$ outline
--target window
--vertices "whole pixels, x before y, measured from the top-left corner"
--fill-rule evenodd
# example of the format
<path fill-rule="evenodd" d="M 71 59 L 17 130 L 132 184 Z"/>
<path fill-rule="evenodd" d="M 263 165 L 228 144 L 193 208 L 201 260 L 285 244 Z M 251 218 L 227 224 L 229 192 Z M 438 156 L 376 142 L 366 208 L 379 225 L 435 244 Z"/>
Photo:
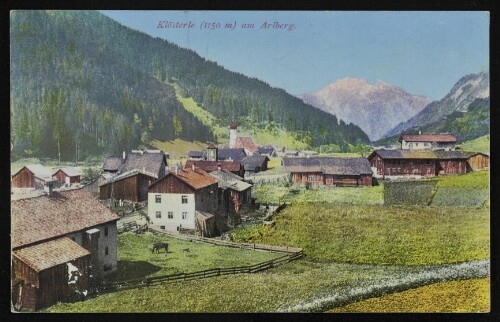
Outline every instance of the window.
<path fill-rule="evenodd" d="M 108 232 L 108 227 L 105 227 L 104 230 L 104 236 L 108 236 L 109 230 Z"/>
<path fill-rule="evenodd" d="M 187 196 L 182 196 L 182 204 L 187 204 L 188 203 L 188 199 Z"/>
<path fill-rule="evenodd" d="M 161 218 L 161 211 L 156 211 L 155 216 L 157 218 Z"/>
<path fill-rule="evenodd" d="M 415 146 L 418 146 L 418 143 L 415 143 Z"/>
<path fill-rule="evenodd" d="M 161 229 L 165 230 L 165 226 L 160 226 L 160 230 Z"/>
<path fill-rule="evenodd" d="M 168 212 L 168 219 L 173 219 L 173 212 Z"/>
<path fill-rule="evenodd" d="M 182 212 L 182 219 L 186 219 L 187 217 L 187 212 Z"/>
<path fill-rule="evenodd" d="M 105 250 L 105 255 L 108 255 L 109 253 L 109 249 L 106 245 Z"/>
<path fill-rule="evenodd" d="M 161 195 L 156 195 L 155 198 L 155 203 L 161 203 Z"/>
<path fill-rule="evenodd" d="M 316 181 L 316 176 L 312 175 L 313 176 L 308 176 L 308 177 L 307 181 L 310 182 Z"/>

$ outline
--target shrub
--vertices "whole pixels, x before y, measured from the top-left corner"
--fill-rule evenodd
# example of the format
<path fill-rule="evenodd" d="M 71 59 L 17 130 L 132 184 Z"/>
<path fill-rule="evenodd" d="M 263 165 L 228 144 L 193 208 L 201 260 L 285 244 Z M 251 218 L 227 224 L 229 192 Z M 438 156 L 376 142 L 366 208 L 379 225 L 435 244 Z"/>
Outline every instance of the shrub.
<path fill-rule="evenodd" d="M 457 188 L 439 187 L 436 192 L 433 198 L 431 205 L 434 206 L 449 206 L 472 207 L 479 207 L 485 204 L 485 202 L 489 195 L 489 189 L 463 188 Z"/>

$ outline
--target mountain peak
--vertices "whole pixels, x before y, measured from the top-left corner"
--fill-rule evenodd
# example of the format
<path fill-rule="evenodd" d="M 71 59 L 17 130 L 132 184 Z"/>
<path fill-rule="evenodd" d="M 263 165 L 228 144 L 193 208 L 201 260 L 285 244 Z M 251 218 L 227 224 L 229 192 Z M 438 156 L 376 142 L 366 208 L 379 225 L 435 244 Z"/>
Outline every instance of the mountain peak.
<path fill-rule="evenodd" d="M 400 88 L 389 84 L 381 80 L 377 80 L 374 84 L 370 84 L 367 80 L 353 77 L 346 77 L 329 84 L 315 93 L 302 95 L 301 97 L 305 102 L 336 116 L 346 122 L 358 125 L 361 129 L 367 133 L 371 140 L 376 140 L 381 137 L 384 133 L 399 123 L 412 117 L 423 109 L 431 100 L 425 97 L 411 95 Z"/>

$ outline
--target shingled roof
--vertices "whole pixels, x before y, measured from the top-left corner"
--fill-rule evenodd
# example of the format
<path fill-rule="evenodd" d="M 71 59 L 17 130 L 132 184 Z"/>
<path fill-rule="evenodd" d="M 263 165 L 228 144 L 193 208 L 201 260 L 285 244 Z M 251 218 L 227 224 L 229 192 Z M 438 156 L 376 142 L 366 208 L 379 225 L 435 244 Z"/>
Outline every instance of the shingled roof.
<path fill-rule="evenodd" d="M 30 164 L 32 165 L 27 165 L 18 170 L 14 175 L 15 175 L 19 172 L 24 168 L 26 168 L 31 172 L 32 172 L 34 176 L 40 179 L 46 180 L 48 179 L 52 179 L 52 174 L 51 170 L 47 168 L 40 164 Z"/>
<path fill-rule="evenodd" d="M 284 170 L 288 172 L 321 172 L 325 174 L 340 175 L 350 175 L 373 174 L 368 160 L 364 158 L 344 158 L 322 157 L 313 157 L 305 158 L 300 157 L 296 158 L 283 158 L 283 164 Z"/>
<path fill-rule="evenodd" d="M 119 171 L 122 166 L 124 162 L 123 158 L 119 156 L 110 156 L 108 157 L 107 157 L 102 167 L 103 171 L 111 172 L 115 171 Z"/>
<path fill-rule="evenodd" d="M 38 272 L 46 269 L 52 267 L 72 261 L 85 256 L 90 255 L 90 252 L 67 237 L 49 241 L 29 247 L 22 248 L 13 252 L 13 255 L 27 264 L 33 269 Z"/>
<path fill-rule="evenodd" d="M 191 169 L 194 163 L 195 168 L 199 168 L 207 172 L 217 171 L 220 164 L 221 170 L 225 170 L 233 172 L 239 172 L 242 167 L 241 162 L 229 161 L 220 161 L 222 162 L 214 161 L 192 160 L 187 160 L 184 169 L 190 168 Z"/>
<path fill-rule="evenodd" d="M 371 159 L 376 153 L 383 159 L 423 159 L 436 160 L 440 159 L 442 160 L 449 159 L 447 160 L 460 159 L 467 159 L 471 157 L 481 153 L 475 152 L 467 152 L 459 150 L 452 151 L 436 150 L 400 150 L 402 149 L 394 150 L 387 150 L 381 149 L 373 152 L 367 159 Z"/>
<path fill-rule="evenodd" d="M 457 140 L 455 136 L 451 134 L 419 134 L 415 135 L 407 134 L 403 134 L 399 139 L 399 143 L 403 140 L 407 142 L 456 142 Z"/>
<path fill-rule="evenodd" d="M 53 192 L 52 196 L 45 195 L 43 196 L 12 201 L 11 202 L 12 234 L 12 248 L 39 242 L 56 237 L 62 236 L 109 222 L 118 220 L 120 217 L 103 205 L 88 192 L 83 189 L 76 189 L 67 191 Z"/>
<path fill-rule="evenodd" d="M 62 167 L 53 173 L 54 176 L 58 171 L 60 171 L 64 172 L 67 176 L 72 177 L 79 176 L 81 175 L 79 169 L 78 169 L 74 167 Z"/>
<path fill-rule="evenodd" d="M 257 167 L 262 167 L 263 163 L 270 160 L 267 156 L 256 154 L 254 154 L 254 155 L 247 157 L 241 161 L 246 171 L 252 171 Z"/>
<path fill-rule="evenodd" d="M 169 176 L 173 176 L 185 183 L 194 189 L 198 190 L 203 188 L 217 183 L 218 182 L 215 178 L 211 176 L 206 172 L 200 169 L 195 169 L 194 171 L 190 168 L 186 168 L 177 172 L 179 173 L 171 172 L 167 173 L 165 176 L 157 180 L 150 185 L 149 189 L 161 182 Z"/>
<path fill-rule="evenodd" d="M 107 185 L 108 184 L 113 182 L 117 182 L 136 175 L 141 174 L 155 179 L 159 178 L 157 174 L 146 171 L 144 171 L 135 169 L 130 171 L 122 173 L 122 174 L 114 176 L 109 177 L 104 181 L 99 184 L 99 186 Z"/>
<path fill-rule="evenodd" d="M 135 169 L 145 171 L 156 174 L 158 176 L 160 175 L 162 164 L 166 165 L 166 161 L 164 152 L 160 150 L 156 150 L 136 151 L 132 150 L 127 156 L 125 162 L 121 171 L 122 173 L 130 171 Z"/>
<path fill-rule="evenodd" d="M 190 151 L 187 155 L 188 157 L 193 158 L 204 158 L 206 153 L 205 151 Z"/>
<path fill-rule="evenodd" d="M 244 179 L 230 172 L 226 171 L 214 171 L 209 174 L 214 177 L 218 182 L 219 188 L 226 189 L 231 189 L 239 192 L 244 191 L 252 187 L 252 184 L 242 181 Z"/>
<path fill-rule="evenodd" d="M 218 159 L 222 161 L 228 160 L 230 159 L 233 161 L 239 162 L 245 158 L 247 157 L 247 156 L 243 148 L 225 148 L 223 149 L 219 149 L 218 152 Z"/>
<path fill-rule="evenodd" d="M 254 153 L 258 151 L 258 149 L 251 137 L 237 137 L 234 146 L 234 148 L 243 148 L 247 150 L 251 153 Z"/>

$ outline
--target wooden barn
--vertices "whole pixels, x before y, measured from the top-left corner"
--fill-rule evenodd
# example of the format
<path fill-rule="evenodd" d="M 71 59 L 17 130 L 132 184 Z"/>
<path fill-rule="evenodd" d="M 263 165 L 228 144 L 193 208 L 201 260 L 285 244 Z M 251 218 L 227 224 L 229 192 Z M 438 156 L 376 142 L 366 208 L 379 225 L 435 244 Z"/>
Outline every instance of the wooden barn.
<path fill-rule="evenodd" d="M 195 168 L 200 169 L 208 173 L 215 171 L 222 170 L 228 171 L 240 177 L 244 177 L 245 171 L 244 166 L 240 162 L 232 161 L 205 161 L 187 160 L 185 166 L 184 164 L 184 169 L 191 169 Z"/>
<path fill-rule="evenodd" d="M 293 157 L 293 158 L 283 158 L 283 165 L 284 171 L 291 174 L 292 181 L 298 184 L 314 187 L 317 186 L 372 186 L 372 176 L 373 172 L 368 161 L 364 158 L 343 158 L 321 157 Z"/>
<path fill-rule="evenodd" d="M 89 291 L 89 267 L 91 263 L 91 256 L 90 252 L 67 237 L 57 239 L 21 249 L 13 252 L 12 257 L 12 301 L 17 309 L 22 308 L 36 310 L 49 306 L 61 301 L 68 301 L 81 298 Z"/>
<path fill-rule="evenodd" d="M 455 147 L 457 140 L 455 136 L 451 134 L 443 133 L 445 134 L 404 134 L 400 136 L 398 140 L 401 144 L 401 149 L 406 150 L 434 150 L 438 149 L 443 150 L 455 150 Z"/>
<path fill-rule="evenodd" d="M 30 165 L 26 165 L 12 175 L 12 187 L 19 188 L 26 188 L 43 189 L 46 183 L 54 181 L 52 177 L 52 171 L 45 167 L 40 164 L 34 164 Z"/>
<path fill-rule="evenodd" d="M 77 168 L 71 167 L 65 167 L 58 170 L 53 174 L 53 178 L 57 180 L 59 183 L 69 185 L 76 183 L 80 183 L 80 176 L 81 176 L 80 172 Z"/>
<path fill-rule="evenodd" d="M 474 152 L 474 154 L 469 157 L 467 161 L 470 167 L 473 171 L 485 169 L 489 168 L 489 163 L 490 157 L 486 154 L 478 152 Z"/>
<path fill-rule="evenodd" d="M 86 295 L 93 279 L 98 279 L 116 270 L 117 264 L 117 233 L 116 222 L 120 218 L 83 189 L 74 189 L 36 197 L 11 201 L 12 233 L 12 257 L 11 286 L 13 306 L 17 309 L 25 308 L 38 309 L 54 304 L 59 301 L 69 301 Z"/>
<path fill-rule="evenodd" d="M 257 153 L 247 157 L 240 162 L 244 165 L 245 172 L 259 173 L 257 172 L 266 171 L 268 168 L 268 162 L 270 161 L 268 157 L 264 155 L 259 155 Z"/>
<path fill-rule="evenodd" d="M 148 188 L 157 178 L 156 174 L 144 171 L 136 170 L 132 170 L 110 178 L 99 185 L 99 198 L 105 200 L 109 199 L 120 200 L 128 200 L 134 202 L 139 202 L 146 201 L 148 197 Z"/>
<path fill-rule="evenodd" d="M 222 171 L 216 171 L 209 173 L 218 181 L 219 199 L 219 209 L 227 213 L 231 212 L 238 213 L 243 205 L 251 203 L 251 192 L 252 184 L 244 181 L 242 177 L 237 176 L 230 172 L 221 170 Z"/>
<path fill-rule="evenodd" d="M 161 150 L 132 150 L 126 157 L 123 166 L 120 170 L 120 174 L 134 170 L 152 173 L 156 178 L 162 178 L 165 174 L 167 163 L 167 155 Z"/>
<path fill-rule="evenodd" d="M 431 177 L 439 175 L 456 174 L 463 174 L 474 170 L 470 162 L 478 169 L 487 165 L 489 158 L 487 155 L 475 152 L 432 150 L 375 150 L 368 158 L 371 166 L 378 176 L 422 176 Z"/>

